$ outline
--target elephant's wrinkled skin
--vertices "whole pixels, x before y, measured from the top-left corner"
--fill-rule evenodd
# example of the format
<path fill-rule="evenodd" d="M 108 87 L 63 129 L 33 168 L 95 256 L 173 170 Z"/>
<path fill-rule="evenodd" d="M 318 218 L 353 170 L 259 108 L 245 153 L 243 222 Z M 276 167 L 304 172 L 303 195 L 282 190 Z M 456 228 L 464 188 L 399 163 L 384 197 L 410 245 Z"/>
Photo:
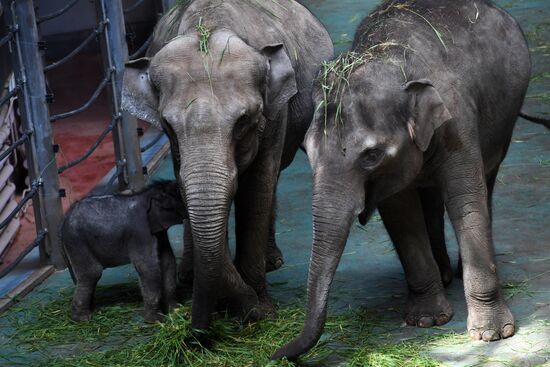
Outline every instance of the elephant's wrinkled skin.
<path fill-rule="evenodd" d="M 313 347 L 322 333 L 326 316 L 329 289 L 353 220 L 357 215 L 364 224 L 374 209 L 378 208 L 404 268 L 409 290 L 406 320 L 408 324 L 423 327 L 445 324 L 452 316 L 452 308 L 446 297 L 441 274 L 448 278 L 450 269 L 444 246 L 443 213 L 447 210 L 458 240 L 463 261 L 463 278 L 468 311 L 468 331 L 473 338 L 489 341 L 512 336 L 515 330 L 514 319 L 504 300 L 497 275 L 491 232 L 491 195 L 499 166 L 505 156 L 529 81 L 530 63 L 526 41 L 518 25 L 512 17 L 487 1 L 447 0 L 392 1 L 381 4 L 358 28 L 353 47 L 354 54 L 343 55 L 339 60 L 349 59 L 354 64 L 338 96 L 332 91 L 325 107 L 321 84 L 338 86 L 338 77 L 332 72 L 314 87 L 314 102 L 321 105 L 305 137 L 305 145 L 314 175 L 313 204 L 313 247 L 309 271 L 307 315 L 303 331 L 297 338 L 276 352 L 274 358 L 285 356 L 293 359 Z"/>
<path fill-rule="evenodd" d="M 268 0 L 196 0 L 168 12 L 155 29 L 153 41 L 147 52 L 147 57 L 128 64 L 124 75 L 123 107 L 137 116 L 163 128 L 169 135 L 176 173 L 189 214 L 193 262 L 193 278 L 192 327 L 207 328 L 216 304 L 221 299 L 232 308 L 255 318 L 262 317 L 274 310 L 267 297 L 265 277 L 266 255 L 274 213 L 274 198 L 279 172 L 291 162 L 313 117 L 314 106 L 311 99 L 312 83 L 322 61 L 332 58 L 332 45 L 326 30 L 308 10 L 294 1 L 277 2 Z M 226 237 L 229 209 L 234 199 L 236 210 L 236 251 L 235 264 L 230 257 Z"/>
<path fill-rule="evenodd" d="M 76 321 L 90 320 L 92 300 L 96 285 L 104 269 L 132 263 L 139 274 L 145 309 L 144 319 L 149 322 L 159 321 L 163 318 L 161 311 L 167 312 L 176 306 L 175 294 L 176 286 L 176 264 L 167 233 L 169 227 L 182 222 L 187 215 L 176 181 L 158 182 L 138 193 L 131 195 L 119 195 L 89 196 L 75 203 L 68 212 L 60 229 L 62 243 L 72 276 L 76 286 L 71 307 L 71 318 Z"/>

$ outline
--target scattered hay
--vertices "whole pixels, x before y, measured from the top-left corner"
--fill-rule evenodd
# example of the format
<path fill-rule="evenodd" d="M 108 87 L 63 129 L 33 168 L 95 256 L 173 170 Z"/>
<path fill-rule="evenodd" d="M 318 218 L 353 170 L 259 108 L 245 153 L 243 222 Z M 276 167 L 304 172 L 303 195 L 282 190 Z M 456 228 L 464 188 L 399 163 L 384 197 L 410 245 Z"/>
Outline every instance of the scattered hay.
<path fill-rule="evenodd" d="M 521 295 L 532 297 L 533 293 L 530 291 L 528 281 L 517 282 L 513 281 L 507 282 L 502 284 L 502 288 L 506 299 L 508 300 L 516 296 Z"/>
<path fill-rule="evenodd" d="M 96 312 L 90 323 L 73 323 L 68 319 L 70 296 L 64 291 L 61 296 L 41 307 L 24 309 L 33 315 L 21 316 L 21 321 L 11 320 L 15 329 L 14 338 L 20 346 L 18 357 L 27 355 L 26 350 L 34 350 L 47 359 L 42 365 L 51 367 L 76 366 L 216 366 L 232 367 L 253 366 L 296 366 L 287 360 L 269 361 L 270 355 L 284 343 L 292 340 L 302 328 L 305 316 L 303 308 L 297 306 L 280 308 L 278 318 L 251 324 L 243 324 L 234 319 L 227 317 L 214 320 L 208 334 L 208 349 L 202 344 L 202 335 L 192 331 L 190 317 L 190 305 L 186 304 L 169 315 L 163 324 L 145 325 L 140 318 L 136 319 L 136 309 L 143 305 L 131 302 L 114 306 L 105 306 Z M 361 310 L 355 310 L 328 317 L 323 339 L 302 359 L 312 363 L 321 363 L 329 361 L 333 365 L 392 367 L 416 366 L 421 367 L 439 367 L 443 364 L 423 353 L 427 347 L 460 343 L 465 336 L 447 332 L 431 336 L 421 335 L 411 339 L 395 342 L 392 335 L 387 333 L 387 322 L 383 317 Z M 88 349 L 69 352 L 64 348 L 68 342 L 85 344 Z M 55 350 L 61 347 L 66 356 L 60 356 Z"/>

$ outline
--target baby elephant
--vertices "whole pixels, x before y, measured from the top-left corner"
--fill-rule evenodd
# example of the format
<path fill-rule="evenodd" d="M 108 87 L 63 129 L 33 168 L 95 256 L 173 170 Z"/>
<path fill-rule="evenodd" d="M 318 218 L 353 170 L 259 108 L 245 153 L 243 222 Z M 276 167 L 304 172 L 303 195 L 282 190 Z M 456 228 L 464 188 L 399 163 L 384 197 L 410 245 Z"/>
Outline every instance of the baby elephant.
<path fill-rule="evenodd" d="M 161 300 L 165 314 L 176 306 L 175 298 L 176 278 L 175 258 L 168 239 L 167 230 L 170 226 L 182 223 L 186 210 L 175 180 L 155 183 L 137 194 L 125 195 L 90 196 L 74 204 L 67 214 L 61 228 L 61 237 L 73 280 L 77 284 L 71 306 L 71 318 L 76 321 L 86 321 L 90 319 L 92 300 L 96 285 L 102 274 L 103 269 L 133 263 L 139 275 L 145 311 L 144 316 L 146 322 L 162 321 Z"/>

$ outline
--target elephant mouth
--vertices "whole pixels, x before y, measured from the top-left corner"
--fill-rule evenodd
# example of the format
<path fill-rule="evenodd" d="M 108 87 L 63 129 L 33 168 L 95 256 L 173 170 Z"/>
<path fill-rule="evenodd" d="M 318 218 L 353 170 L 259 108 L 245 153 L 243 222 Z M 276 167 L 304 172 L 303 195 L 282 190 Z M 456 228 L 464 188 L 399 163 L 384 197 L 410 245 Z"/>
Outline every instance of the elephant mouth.
<path fill-rule="evenodd" d="M 365 186 L 365 198 L 364 207 L 363 209 L 358 216 L 359 221 L 362 226 L 366 225 L 372 216 L 373 213 L 376 208 L 376 201 L 374 198 L 375 196 L 372 190 L 367 191 Z"/>
<path fill-rule="evenodd" d="M 361 225 L 365 226 L 371 218 L 375 208 L 368 208 L 366 207 L 358 216 L 359 221 Z"/>

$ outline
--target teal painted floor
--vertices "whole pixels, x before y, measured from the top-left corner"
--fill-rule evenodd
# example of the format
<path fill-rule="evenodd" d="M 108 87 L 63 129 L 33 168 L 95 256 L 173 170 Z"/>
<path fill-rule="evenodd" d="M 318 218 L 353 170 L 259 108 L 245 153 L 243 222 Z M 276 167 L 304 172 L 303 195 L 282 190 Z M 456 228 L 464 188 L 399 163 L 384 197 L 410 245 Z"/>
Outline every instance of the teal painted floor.
<path fill-rule="evenodd" d="M 427 348 L 425 352 L 451 366 L 532 366 L 550 363 L 550 221 L 550 133 L 542 127 L 519 119 L 511 147 L 499 175 L 494 196 L 494 236 L 499 270 L 508 300 L 519 326 L 518 334 L 507 340 L 493 343 L 467 342 L 454 346 Z M 455 311 L 454 319 L 442 328 L 423 330 L 404 326 L 402 315 L 406 299 L 406 288 L 402 269 L 381 222 L 376 215 L 366 227 L 354 224 L 332 288 L 330 313 L 363 307 L 385 317 L 387 338 L 397 341 L 454 330 L 464 334 L 466 326 L 466 309 L 461 280 L 455 279 L 447 291 Z M 270 295 L 282 305 L 303 304 L 311 242 L 311 174 L 306 156 L 300 152 L 295 161 L 281 176 L 278 192 L 277 240 L 285 255 L 285 266 L 268 276 Z M 0 366 L 37 365 L 58 355 L 74 355 L 84 351 L 108 349 L 110 344 L 117 342 L 108 338 L 102 343 L 74 343 L 70 341 L 35 351 L 12 340 L 15 325 L 22 322 L 31 309 L 41 307 L 46 303 L 66 298 L 73 288 L 68 272 L 58 272 L 20 302 L 17 307 L 0 317 Z M 543 0 L 500 0 L 499 4 L 506 7 L 520 22 L 528 36 L 533 57 L 533 78 L 525 106 L 525 110 L 550 115 L 550 2 Z M 374 5 L 373 1 L 349 0 L 313 0 L 304 2 L 325 23 L 340 51 L 348 47 L 356 25 Z M 104 286 L 117 285 L 97 290 L 103 308 L 115 308 L 118 301 L 127 302 L 135 299 L 136 276 L 132 268 L 128 266 L 106 271 L 100 283 Z M 171 240 L 177 255 L 181 254 L 181 225 L 170 230 Z M 174 177 L 169 156 L 153 177 L 158 178 Z M 457 250 L 453 232 L 448 227 L 447 236 L 452 263 L 456 264 Z M 66 317 L 63 310 L 51 317 Z"/>

